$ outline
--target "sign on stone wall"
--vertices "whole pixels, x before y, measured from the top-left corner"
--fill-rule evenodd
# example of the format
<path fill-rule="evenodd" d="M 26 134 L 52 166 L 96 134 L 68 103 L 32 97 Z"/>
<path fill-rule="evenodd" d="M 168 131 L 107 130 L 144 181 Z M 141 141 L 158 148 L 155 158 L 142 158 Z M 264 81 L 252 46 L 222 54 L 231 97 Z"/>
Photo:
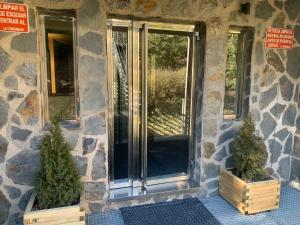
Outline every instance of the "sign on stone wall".
<path fill-rule="evenodd" d="M 1 31 L 12 32 L 25 32 L 25 33 L 29 32 L 28 12 L 28 8 L 27 5 L 23 4 L 16 4 L 0 2 L 0 33 Z"/>
<path fill-rule="evenodd" d="M 288 49 L 293 48 L 293 42 L 294 34 L 294 30 L 290 29 L 276 28 L 267 28 L 266 33 L 266 48 L 275 48 Z"/>

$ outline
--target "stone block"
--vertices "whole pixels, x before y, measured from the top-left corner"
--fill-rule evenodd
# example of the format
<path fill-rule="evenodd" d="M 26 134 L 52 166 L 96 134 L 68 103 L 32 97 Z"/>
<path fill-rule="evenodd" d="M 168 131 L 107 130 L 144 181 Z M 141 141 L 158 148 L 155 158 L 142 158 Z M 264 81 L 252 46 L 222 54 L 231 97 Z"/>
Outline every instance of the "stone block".
<path fill-rule="evenodd" d="M 87 158 L 79 156 L 75 156 L 74 159 L 77 166 L 79 172 L 81 176 L 85 176 L 87 171 L 88 162 Z"/>
<path fill-rule="evenodd" d="M 33 32 L 29 33 L 25 33 L 14 36 L 11 42 L 11 48 L 20 52 L 25 53 L 37 53 L 37 34 L 36 32 Z"/>
<path fill-rule="evenodd" d="M 7 96 L 7 100 L 8 102 L 13 100 L 16 99 L 23 98 L 24 96 L 24 95 L 15 91 L 10 91 L 12 92 L 9 92 Z"/>
<path fill-rule="evenodd" d="M 32 63 L 24 63 L 24 64 L 17 66 L 16 71 L 17 75 L 23 79 L 24 79 L 25 83 L 30 86 L 33 87 L 37 85 L 37 75 L 36 64 Z"/>
<path fill-rule="evenodd" d="M 92 202 L 88 203 L 90 211 L 93 213 L 102 212 L 102 211 L 105 206 L 104 204 L 100 203 L 90 203 Z"/>
<path fill-rule="evenodd" d="M 221 150 L 217 152 L 214 158 L 216 161 L 220 162 L 227 157 L 226 149 L 225 145 Z"/>
<path fill-rule="evenodd" d="M 297 109 L 295 105 L 294 104 L 290 104 L 285 111 L 282 119 L 282 125 L 287 126 L 294 127 L 295 123 L 296 116 L 297 112 Z"/>
<path fill-rule="evenodd" d="M 205 111 L 204 115 L 206 116 L 210 116 L 219 114 L 219 113 L 221 109 L 222 102 L 222 98 L 220 92 L 218 91 L 210 91 L 206 97 L 207 99 L 205 103 Z"/>
<path fill-rule="evenodd" d="M 291 165 L 291 161 L 290 157 L 286 157 L 282 158 L 279 162 L 279 166 L 277 172 L 284 181 L 289 181 L 290 177 Z"/>
<path fill-rule="evenodd" d="M 272 17 L 274 11 L 276 11 L 269 3 L 268 1 L 260 1 L 256 6 L 255 13 L 255 17 L 260 19 L 267 20 Z"/>
<path fill-rule="evenodd" d="M 9 106 L 7 102 L 1 97 L 0 98 L 0 129 L 5 125 L 7 124 L 8 116 Z"/>
<path fill-rule="evenodd" d="M 280 87 L 281 95 L 283 99 L 283 100 L 288 101 L 290 101 L 293 95 L 294 89 L 294 84 L 286 77 L 288 76 L 284 76 L 280 78 L 279 83 Z"/>
<path fill-rule="evenodd" d="M 268 112 L 267 112 L 263 114 L 263 118 L 260 124 L 260 127 L 262 132 L 265 139 L 269 139 L 268 138 L 274 130 L 277 124 L 277 123 Z"/>
<path fill-rule="evenodd" d="M 295 79 L 299 78 L 300 72 L 300 63 L 299 65 L 300 57 L 300 47 L 295 47 L 287 51 L 287 55 L 286 70 L 288 74 L 291 78 Z"/>
<path fill-rule="evenodd" d="M 109 9 L 113 11 L 114 10 L 124 10 L 130 8 L 130 5 L 131 1 L 129 0 L 106 0 L 106 4 L 108 5 Z"/>
<path fill-rule="evenodd" d="M 239 132 L 240 127 L 232 127 L 230 130 L 226 131 L 219 136 L 218 146 L 219 145 L 220 145 L 227 141 L 236 137 L 236 136 Z"/>
<path fill-rule="evenodd" d="M 162 4 L 162 12 L 164 16 L 170 15 L 173 16 L 186 16 L 190 14 L 189 8 L 188 1 L 184 0 L 175 0 L 177 1 L 171 0 L 165 0 L 161 2 Z"/>
<path fill-rule="evenodd" d="M 300 182 L 300 172 L 299 174 L 300 168 L 300 159 L 292 158 L 291 174 L 291 180 L 293 180 L 297 182 Z"/>
<path fill-rule="evenodd" d="M 213 143 L 209 142 L 205 142 L 204 145 L 204 154 L 203 154 L 205 158 L 209 159 L 215 152 L 215 147 Z"/>
<path fill-rule="evenodd" d="M 300 137 L 296 136 L 294 138 L 294 146 L 292 155 L 298 158 L 300 158 Z"/>
<path fill-rule="evenodd" d="M 82 147 L 83 151 L 83 155 L 89 154 L 90 153 L 94 151 L 96 147 L 97 143 L 97 139 L 89 138 L 83 138 Z"/>
<path fill-rule="evenodd" d="M 88 86 L 83 90 L 82 95 L 82 99 L 81 106 L 82 110 L 90 112 L 98 112 L 98 111 L 103 109 L 107 106 L 105 97 L 103 94 L 102 90 L 101 85 L 97 82 L 90 81 L 86 86 Z"/>
<path fill-rule="evenodd" d="M 12 186 L 4 185 L 4 188 L 7 192 L 10 198 L 11 199 L 15 199 L 21 196 L 21 190 L 18 188 Z"/>
<path fill-rule="evenodd" d="M 158 2 L 155 0 L 136 0 L 135 8 L 135 12 L 139 12 L 139 13 L 144 15 L 148 14 L 153 14 L 157 12 L 160 8 Z"/>
<path fill-rule="evenodd" d="M 39 136 L 35 136 L 31 138 L 30 143 L 30 149 L 37 151 L 41 150 L 42 145 L 42 141 L 44 137 L 44 135 L 37 135 Z"/>
<path fill-rule="evenodd" d="M 290 155 L 292 153 L 293 149 L 293 143 L 294 137 L 293 139 L 293 134 L 290 134 L 287 139 L 285 143 L 283 152 L 284 154 L 288 154 Z"/>
<path fill-rule="evenodd" d="M 106 77 L 105 72 L 106 68 L 105 63 L 103 59 L 95 58 L 91 56 L 90 56 L 85 55 L 80 57 L 79 64 L 79 72 L 80 76 L 79 78 L 80 82 L 86 85 L 86 84 L 91 82 L 95 82 L 97 83 L 106 81 L 105 78 Z M 88 88 L 88 85 L 84 87 Z"/>
<path fill-rule="evenodd" d="M 39 97 L 38 93 L 34 90 L 35 91 L 31 91 L 25 99 L 18 107 L 16 110 L 20 115 L 27 125 L 33 125 L 37 123 L 39 119 L 40 114 Z"/>
<path fill-rule="evenodd" d="M 300 2 L 297 0 L 288 0 L 284 1 L 284 8 L 290 20 L 292 20 L 296 19 L 297 16 L 300 10 Z"/>
<path fill-rule="evenodd" d="M 78 11 L 78 26 L 84 27 L 88 29 L 93 29 L 97 30 L 100 27 L 102 18 L 101 19 L 100 8 L 100 2 L 96 1 L 93 1 L 87 0 L 85 1 L 84 1 Z"/>
<path fill-rule="evenodd" d="M 21 122 L 19 117 L 15 114 L 13 116 L 12 114 L 11 120 L 12 122 L 20 126 L 21 126 Z"/>
<path fill-rule="evenodd" d="M 5 161 L 5 157 L 7 152 L 7 148 L 9 144 L 9 143 L 1 134 L 0 136 L 0 163 L 3 163 Z"/>
<path fill-rule="evenodd" d="M 277 141 L 274 139 L 270 139 L 272 140 L 268 140 L 268 146 L 271 153 L 271 160 L 270 158 L 271 163 L 276 163 L 281 154 L 282 148 L 281 144 Z"/>
<path fill-rule="evenodd" d="M 267 87 L 271 85 L 274 81 L 276 79 L 277 75 L 273 69 L 268 65 L 266 65 L 263 70 L 260 82 L 260 86 L 263 87 Z"/>
<path fill-rule="evenodd" d="M 4 73 L 13 62 L 13 61 L 10 55 L 6 52 L 0 47 L 0 75 L 1 77 L 2 73 Z"/>
<path fill-rule="evenodd" d="M 5 78 L 4 83 L 5 87 L 10 89 L 17 90 L 18 90 L 18 80 L 13 76 L 9 76 Z"/>
<path fill-rule="evenodd" d="M 101 115 L 92 116 L 85 120 L 84 123 L 84 134 L 89 135 L 100 135 L 105 134 L 106 130 L 106 125 L 105 118 L 104 114 L 99 114 Z"/>
<path fill-rule="evenodd" d="M 203 124 L 203 136 L 206 137 L 215 137 L 217 134 L 217 125 L 216 120 L 212 119 L 204 119 Z M 202 132 L 200 131 L 199 131 L 200 133 Z"/>
<path fill-rule="evenodd" d="M 277 95 L 277 91 L 278 85 L 276 84 L 274 85 L 273 85 L 270 89 L 266 91 L 261 93 L 260 102 L 259 100 L 259 105 L 260 109 L 264 109 L 265 108 L 273 101 L 274 101 Z"/>
<path fill-rule="evenodd" d="M 18 207 L 23 211 L 25 211 L 26 208 L 31 196 L 33 192 L 33 190 L 31 189 L 24 193 L 20 199 L 19 204 L 18 202 Z"/>
<path fill-rule="evenodd" d="M 286 107 L 286 105 L 283 105 L 279 103 L 276 103 L 270 110 L 270 111 L 275 117 L 279 119 L 282 113 Z"/>
<path fill-rule="evenodd" d="M 25 129 L 23 129 L 13 126 L 11 128 L 11 138 L 14 140 L 22 141 L 26 141 L 29 136 L 31 135 L 32 131 Z"/>
<path fill-rule="evenodd" d="M 16 184 L 24 185 L 33 186 L 35 182 L 35 178 L 37 174 L 40 170 L 40 156 L 39 152 L 33 151 L 24 150 L 19 153 L 15 155 L 11 158 L 6 161 L 6 175 Z"/>
<path fill-rule="evenodd" d="M 217 178 L 219 175 L 220 170 L 220 166 L 215 164 L 216 163 L 208 163 L 204 162 L 203 165 L 204 172 L 203 177 L 204 181 L 205 180 L 213 178 Z"/>
<path fill-rule="evenodd" d="M 277 53 L 272 49 L 270 50 L 268 50 L 266 56 L 268 64 L 273 66 L 277 72 L 279 72 L 283 73 L 285 70 L 283 63 L 281 59 Z"/>
<path fill-rule="evenodd" d="M 285 24 L 285 18 L 286 18 L 284 13 L 280 12 L 282 13 L 277 14 L 274 20 L 273 19 L 272 27 L 275 28 L 283 28 Z"/>
<path fill-rule="evenodd" d="M 11 203 L 9 201 L 2 192 L 0 189 L 0 224 L 5 224 L 5 222 L 7 219 L 9 215 L 9 212 L 11 207 Z"/>
<path fill-rule="evenodd" d="M 106 158 L 105 157 L 104 152 L 100 151 L 97 151 L 95 155 L 93 160 L 92 179 L 95 180 L 102 179 L 106 178 L 106 173 L 105 162 Z"/>
<path fill-rule="evenodd" d="M 290 133 L 287 128 L 284 128 L 274 134 L 274 137 L 277 137 L 281 142 L 285 140 Z"/>
<path fill-rule="evenodd" d="M 105 183 L 101 182 L 86 182 L 85 184 L 84 182 L 85 199 L 88 201 L 98 201 L 102 200 L 104 196 L 106 191 L 106 187 Z"/>
<path fill-rule="evenodd" d="M 79 37 L 79 46 L 84 49 L 93 53 L 99 55 L 103 53 L 103 47 L 104 43 L 103 42 L 103 38 L 101 34 L 91 31 L 90 31 L 83 35 L 84 36 Z"/>
<path fill-rule="evenodd" d="M 261 41 L 258 41 L 255 45 L 255 61 L 257 65 L 262 65 L 264 63 L 264 59 L 263 46 Z"/>

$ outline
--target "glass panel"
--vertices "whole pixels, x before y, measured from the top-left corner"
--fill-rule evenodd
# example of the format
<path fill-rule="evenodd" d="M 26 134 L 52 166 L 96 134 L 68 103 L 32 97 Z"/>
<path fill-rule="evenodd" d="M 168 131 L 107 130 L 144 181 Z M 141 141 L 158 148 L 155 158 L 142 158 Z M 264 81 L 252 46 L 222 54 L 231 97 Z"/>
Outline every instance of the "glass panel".
<path fill-rule="evenodd" d="M 188 163 L 189 141 L 189 135 L 190 95 L 188 65 L 189 36 L 186 34 L 164 31 L 149 31 L 148 40 L 148 63 L 147 86 L 147 111 L 148 109 L 147 128 L 148 135 L 147 144 L 147 173 L 148 177 L 152 177 L 178 173 L 187 173 Z"/>
<path fill-rule="evenodd" d="M 228 44 L 227 63 L 226 67 L 225 88 L 224 110 L 224 119 L 236 119 L 237 115 L 236 116 L 237 110 L 237 72 L 238 68 L 237 61 L 238 46 L 239 34 L 237 33 L 230 33 L 228 37 Z"/>
<path fill-rule="evenodd" d="M 47 77 L 48 91 L 48 101 L 49 117 L 50 119 L 58 113 L 62 113 L 63 119 L 70 120 L 76 120 L 76 106 L 74 72 L 74 61 L 73 38 L 73 22 L 71 18 L 68 20 L 63 20 L 59 18 L 49 17 L 45 17 L 45 27 L 47 51 L 47 65 L 48 73 Z"/>
<path fill-rule="evenodd" d="M 128 117 L 128 75 L 128 29 L 124 28 L 114 27 L 112 35 L 112 42 L 113 64 L 113 72 L 114 76 L 113 85 L 114 117 L 114 163 L 113 161 L 114 169 L 114 179 L 123 179 L 128 178 L 128 144 L 129 140 L 128 133 L 129 122 Z"/>

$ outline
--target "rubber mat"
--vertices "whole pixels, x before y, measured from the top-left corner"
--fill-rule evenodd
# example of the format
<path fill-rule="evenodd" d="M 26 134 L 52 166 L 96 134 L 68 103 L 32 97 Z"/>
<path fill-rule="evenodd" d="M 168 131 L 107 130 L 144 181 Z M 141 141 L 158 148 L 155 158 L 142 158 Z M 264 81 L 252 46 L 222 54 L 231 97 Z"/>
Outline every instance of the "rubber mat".
<path fill-rule="evenodd" d="M 171 202 L 165 202 L 138 206 L 121 208 L 121 212 L 124 220 L 125 225 L 221 225 L 214 217 L 206 208 L 197 198 L 188 198 L 188 199 L 169 201 Z"/>

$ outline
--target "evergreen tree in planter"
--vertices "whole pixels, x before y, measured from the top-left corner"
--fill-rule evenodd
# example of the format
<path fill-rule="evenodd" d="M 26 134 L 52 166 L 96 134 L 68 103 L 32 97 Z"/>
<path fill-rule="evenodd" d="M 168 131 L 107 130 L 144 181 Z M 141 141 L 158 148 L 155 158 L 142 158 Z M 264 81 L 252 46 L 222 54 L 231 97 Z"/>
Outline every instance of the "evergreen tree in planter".
<path fill-rule="evenodd" d="M 58 115 L 52 121 L 52 127 L 49 134 L 45 136 L 42 143 L 41 162 L 41 170 L 38 176 L 35 189 L 37 194 L 37 207 L 40 209 L 47 209 L 68 206 L 79 203 L 81 188 L 80 175 L 77 169 L 70 152 L 71 148 L 64 138 L 59 124 L 60 120 Z"/>
<path fill-rule="evenodd" d="M 272 177 L 268 177 L 264 169 L 268 155 L 263 139 L 255 134 L 255 125 L 251 117 L 245 119 L 244 124 L 234 143 L 234 150 L 233 155 L 235 168 L 232 172 L 221 168 L 219 180 L 219 194 L 226 200 L 239 210 L 242 214 L 253 214 L 279 208 L 280 196 L 280 181 Z"/>
<path fill-rule="evenodd" d="M 267 160 L 268 154 L 263 139 L 255 134 L 255 125 L 251 117 L 245 118 L 244 124 L 240 131 L 240 132 L 235 141 L 234 146 L 234 154 L 233 152 L 235 171 L 234 169 L 234 174 L 244 180 L 248 182 L 263 180 L 266 178 L 266 173 L 264 169 Z"/>

